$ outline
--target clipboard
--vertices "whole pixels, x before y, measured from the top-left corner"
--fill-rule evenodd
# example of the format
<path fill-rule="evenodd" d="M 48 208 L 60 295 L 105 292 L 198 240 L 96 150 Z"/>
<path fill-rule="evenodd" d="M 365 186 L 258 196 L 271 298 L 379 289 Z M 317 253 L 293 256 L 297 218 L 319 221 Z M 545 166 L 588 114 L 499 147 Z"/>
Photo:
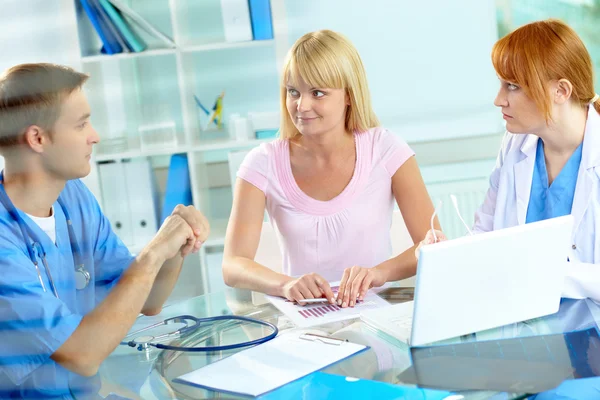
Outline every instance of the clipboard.
<path fill-rule="evenodd" d="M 210 390 L 231 394 L 257 397 L 274 390 L 345 359 L 369 349 L 369 346 L 352 343 L 345 340 L 308 333 L 290 332 L 279 335 L 276 339 L 240 352 L 199 369 L 176 378 L 174 382 Z"/>

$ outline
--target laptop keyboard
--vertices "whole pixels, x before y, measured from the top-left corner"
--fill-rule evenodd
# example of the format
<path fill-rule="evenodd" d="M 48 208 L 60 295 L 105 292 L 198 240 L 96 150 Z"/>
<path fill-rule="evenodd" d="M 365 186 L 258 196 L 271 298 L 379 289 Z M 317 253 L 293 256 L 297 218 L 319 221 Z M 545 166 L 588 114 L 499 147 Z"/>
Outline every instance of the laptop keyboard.
<path fill-rule="evenodd" d="M 413 316 L 412 307 L 408 308 L 405 308 L 390 321 L 394 326 L 395 336 L 399 336 L 402 340 L 408 343 L 410 342 L 410 340 L 412 329 Z"/>
<path fill-rule="evenodd" d="M 369 324 L 391 336 L 396 338 L 406 343 L 410 342 L 412 328 L 413 306 L 413 301 L 393 305 L 385 308 L 384 308 L 361 313 L 361 318 Z M 364 318 L 366 313 L 367 317 L 366 319 Z"/>

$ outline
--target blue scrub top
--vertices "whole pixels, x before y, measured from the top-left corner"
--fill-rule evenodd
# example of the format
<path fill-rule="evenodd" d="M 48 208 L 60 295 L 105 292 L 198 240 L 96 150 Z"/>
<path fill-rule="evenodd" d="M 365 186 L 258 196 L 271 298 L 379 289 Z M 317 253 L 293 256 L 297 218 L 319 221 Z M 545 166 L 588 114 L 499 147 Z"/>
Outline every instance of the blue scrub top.
<path fill-rule="evenodd" d="M 0 202 L 0 355 L 0 398 L 39 398 L 48 397 L 64 399 L 81 398 L 96 398 L 100 384 L 99 377 L 87 378 L 74 374 L 53 361 L 50 357 L 73 333 L 85 315 L 104 299 L 124 271 L 133 262 L 133 256 L 112 230 L 109 222 L 102 212 L 95 198 L 80 180 L 68 181 L 60 196 L 72 220 L 76 239 L 81 250 L 86 269 L 91 275 L 90 284 L 84 290 L 76 291 L 74 263 L 65 216 L 57 201 L 54 205 L 56 228 L 56 244 L 25 214 L 17 209 L 21 217 L 33 232 L 45 251 L 48 265 L 60 298 L 55 297 L 40 259 L 40 270 L 46 289 L 42 288 L 35 268 L 29 256 L 19 225 Z"/>
<path fill-rule="evenodd" d="M 580 164 L 582 156 L 582 150 L 583 142 L 579 145 L 550 186 L 548 184 L 548 175 L 545 162 L 544 148 L 542 140 L 538 139 L 535 164 L 530 195 L 527 212 L 526 223 L 534 222 L 571 214 L 572 207 Z"/>

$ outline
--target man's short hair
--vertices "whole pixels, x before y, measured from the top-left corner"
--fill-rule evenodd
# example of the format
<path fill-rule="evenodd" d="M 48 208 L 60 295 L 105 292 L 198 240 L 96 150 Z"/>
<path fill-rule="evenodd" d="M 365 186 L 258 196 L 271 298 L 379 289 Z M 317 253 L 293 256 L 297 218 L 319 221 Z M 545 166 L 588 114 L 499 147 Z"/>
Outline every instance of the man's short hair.
<path fill-rule="evenodd" d="M 32 125 L 36 125 L 50 132 L 60 115 L 62 103 L 71 93 L 81 88 L 90 76 L 76 71 L 69 67 L 47 63 L 38 63 L 36 64 L 21 64 L 8 69 L 0 77 L 0 149 L 19 144 L 23 133 Z"/>

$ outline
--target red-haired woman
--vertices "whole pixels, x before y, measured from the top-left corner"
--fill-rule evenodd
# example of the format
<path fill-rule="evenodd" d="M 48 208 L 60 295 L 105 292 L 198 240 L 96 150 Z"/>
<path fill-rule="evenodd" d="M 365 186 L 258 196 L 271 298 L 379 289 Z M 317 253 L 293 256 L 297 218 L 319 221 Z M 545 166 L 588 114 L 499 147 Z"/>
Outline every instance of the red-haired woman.
<path fill-rule="evenodd" d="M 474 232 L 486 232 L 570 214 L 574 216 L 575 223 L 572 235 L 572 251 L 563 296 L 574 298 L 591 298 L 600 302 L 600 101 L 594 89 L 592 64 L 590 56 L 582 41 L 574 30 L 561 21 L 551 19 L 524 25 L 498 41 L 492 49 L 492 62 L 502 85 L 493 104 L 501 108 L 507 130 L 490 181 L 490 186 L 483 204 L 476 212 Z M 433 243 L 431 231 L 421 244 Z"/>

